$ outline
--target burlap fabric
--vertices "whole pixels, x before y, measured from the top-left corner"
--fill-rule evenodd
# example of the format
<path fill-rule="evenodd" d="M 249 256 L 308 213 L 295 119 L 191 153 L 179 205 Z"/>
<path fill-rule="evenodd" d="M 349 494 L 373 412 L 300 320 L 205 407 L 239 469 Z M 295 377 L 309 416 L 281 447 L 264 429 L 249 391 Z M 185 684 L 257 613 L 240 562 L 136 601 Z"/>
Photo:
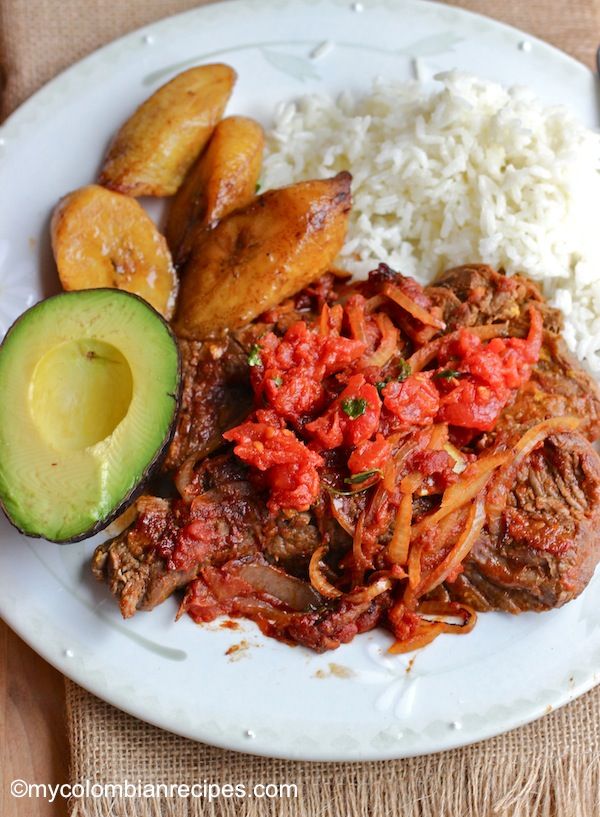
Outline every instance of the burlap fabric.
<path fill-rule="evenodd" d="M 292 783 L 298 786 L 298 798 L 259 799 L 155 798 L 79 798 L 72 802 L 72 817 L 186 817 L 226 815 L 298 815 L 302 817 L 486 817 L 598 817 L 600 813 L 600 688 L 536 723 L 473 747 L 405 761 L 351 764 L 306 763 L 275 761 L 218 750 L 173 736 L 127 716 L 67 681 L 68 728 L 71 742 L 72 781 L 149 783 L 241 783 L 250 791 L 255 783 Z M 0 54 L 4 80 L 3 109 L 5 115 L 56 72 L 113 38 L 152 20 L 201 4 L 198 0 L 126 0 L 111 3 L 99 0 L 0 0 Z M 600 0 L 462 0 L 455 4 L 496 17 L 544 38 L 591 66 L 595 48 L 600 41 Z"/>

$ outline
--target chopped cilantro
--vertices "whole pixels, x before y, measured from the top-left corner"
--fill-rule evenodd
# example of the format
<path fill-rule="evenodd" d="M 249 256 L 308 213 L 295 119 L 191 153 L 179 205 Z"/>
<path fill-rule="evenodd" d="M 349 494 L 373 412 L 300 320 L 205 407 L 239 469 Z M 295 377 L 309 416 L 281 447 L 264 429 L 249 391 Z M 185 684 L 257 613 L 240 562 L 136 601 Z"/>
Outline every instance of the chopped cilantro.
<path fill-rule="evenodd" d="M 410 364 L 406 360 L 401 358 L 398 363 L 399 368 L 399 372 L 397 376 L 397 380 L 401 382 L 407 379 L 412 373 Z"/>
<path fill-rule="evenodd" d="M 261 184 L 257 182 L 255 188 L 255 193 L 257 193 L 259 192 L 261 188 Z"/>
<path fill-rule="evenodd" d="M 260 353 L 261 352 L 260 348 L 258 344 L 253 344 L 250 349 L 250 351 L 247 359 L 249 366 L 253 367 L 262 365 L 262 361 Z"/>
<path fill-rule="evenodd" d="M 368 480 L 370 477 L 381 474 L 381 470 L 377 468 L 375 469 L 369 470 L 355 474 L 349 477 L 345 478 L 344 482 L 347 484 L 360 484 Z"/>
<path fill-rule="evenodd" d="M 384 379 L 386 380 L 379 381 L 375 383 L 375 385 L 380 395 L 382 391 L 389 382 L 389 378 Z"/>
<path fill-rule="evenodd" d="M 366 412 L 367 402 L 364 398 L 354 397 L 352 398 L 348 398 L 343 401 L 341 405 L 344 412 L 350 419 L 355 419 L 362 415 Z"/>
<path fill-rule="evenodd" d="M 283 381 L 281 377 L 277 376 L 271 380 L 273 382 L 275 386 L 279 387 L 282 385 Z"/>
<path fill-rule="evenodd" d="M 432 376 L 435 378 L 439 378 L 448 380 L 460 377 L 463 373 L 456 370 L 448 369 L 437 372 Z"/>

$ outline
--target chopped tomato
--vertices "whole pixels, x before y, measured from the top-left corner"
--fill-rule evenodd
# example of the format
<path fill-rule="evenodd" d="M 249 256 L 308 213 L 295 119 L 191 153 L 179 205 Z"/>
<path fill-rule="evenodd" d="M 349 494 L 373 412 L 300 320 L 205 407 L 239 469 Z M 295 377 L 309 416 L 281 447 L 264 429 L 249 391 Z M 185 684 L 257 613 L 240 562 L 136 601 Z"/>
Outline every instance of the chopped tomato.
<path fill-rule="evenodd" d="M 346 387 L 326 412 L 320 417 L 305 426 L 306 430 L 323 449 L 331 449 L 343 445 L 354 447 L 371 438 L 378 429 L 381 407 L 381 401 L 376 387 L 366 382 L 362 374 L 351 376 Z"/>
<path fill-rule="evenodd" d="M 252 384 L 257 396 L 261 396 L 283 417 L 294 422 L 303 416 L 321 408 L 325 395 L 323 380 L 328 376 L 344 369 L 364 353 L 365 345 L 359 341 L 332 334 L 323 335 L 311 328 L 303 321 L 298 321 L 290 326 L 283 338 L 278 338 L 274 333 L 267 333 L 258 344 L 260 362 L 252 367 Z"/>
<path fill-rule="evenodd" d="M 504 390 L 501 394 L 493 392 L 489 387 L 478 385 L 471 380 L 461 382 L 442 399 L 438 419 L 451 425 L 484 431 L 492 429 L 500 413 L 506 404 L 508 395 Z"/>
<path fill-rule="evenodd" d="M 390 458 L 392 451 L 390 444 L 381 434 L 377 434 L 375 440 L 362 442 L 356 447 L 350 456 L 348 462 L 348 467 L 352 474 L 357 474 L 379 469 L 381 471 Z"/>
<path fill-rule="evenodd" d="M 267 505 L 271 511 L 276 512 L 280 507 L 306 511 L 318 496 L 319 480 L 317 468 L 324 463 L 319 454 L 311 450 L 290 430 L 273 423 L 274 412 L 258 410 L 256 414 L 256 419 L 247 421 L 223 434 L 224 438 L 237 443 L 234 449 L 235 454 L 241 459 L 265 474 L 265 479 L 272 491 Z"/>
<path fill-rule="evenodd" d="M 443 327 L 441 313 L 415 281 L 396 275 L 382 264 L 365 285 L 341 302 L 333 304 L 331 282 L 304 295 L 308 308 L 316 301 L 322 306 L 321 315 L 311 322 L 300 320 L 290 325 L 282 338 L 269 331 L 250 350 L 251 381 L 259 408 L 249 420 L 223 435 L 235 443 L 235 453 L 254 470 L 254 478 L 270 490 L 269 509 L 274 512 L 281 508 L 307 510 L 316 500 L 320 492 L 319 469 L 325 464 L 318 451 L 342 450 L 334 454 L 337 463 L 346 461 L 352 477 L 371 471 L 383 471 L 392 457 L 391 434 L 425 431 L 434 424 L 445 424 L 454 440 L 466 442 L 481 431 L 491 430 L 516 390 L 528 380 L 541 349 L 543 326 L 540 310 L 530 307 L 530 328 L 526 338 L 495 338 L 484 342 L 475 331 L 464 328 L 434 342 L 438 369 L 411 374 L 410 362 L 403 359 L 409 336 L 413 353 Z M 404 469 L 413 472 L 427 492 L 443 489 L 456 480 L 455 461 L 442 449 L 439 442 L 404 463 Z M 390 467 L 382 477 L 379 506 L 369 510 L 371 527 L 378 514 L 386 516 L 389 503 L 380 499 L 393 483 Z M 196 540 L 211 541 L 211 520 L 204 520 L 200 538 L 194 535 L 196 528 L 187 531 L 190 553 L 199 551 Z M 288 306 L 298 308 L 301 298 Z"/>
<path fill-rule="evenodd" d="M 431 380 L 431 373 L 424 372 L 407 377 L 403 382 L 393 381 L 387 384 L 382 390 L 385 408 L 406 425 L 413 425 L 422 426 L 432 424 L 439 409 L 439 394 Z"/>
<path fill-rule="evenodd" d="M 506 339 L 496 338 L 484 345 L 479 338 L 467 330 L 462 330 L 456 339 L 448 343 L 440 354 L 440 361 L 450 368 L 438 370 L 440 390 L 447 392 L 442 396 L 438 420 L 454 425 L 483 431 L 492 429 L 500 413 L 509 401 L 513 391 L 528 381 L 530 377 L 532 364 L 538 360 L 541 347 L 543 326 L 540 311 L 530 308 L 530 327 L 527 339 L 511 338 Z M 446 378 L 445 387 L 442 380 L 444 374 L 456 376 Z"/>

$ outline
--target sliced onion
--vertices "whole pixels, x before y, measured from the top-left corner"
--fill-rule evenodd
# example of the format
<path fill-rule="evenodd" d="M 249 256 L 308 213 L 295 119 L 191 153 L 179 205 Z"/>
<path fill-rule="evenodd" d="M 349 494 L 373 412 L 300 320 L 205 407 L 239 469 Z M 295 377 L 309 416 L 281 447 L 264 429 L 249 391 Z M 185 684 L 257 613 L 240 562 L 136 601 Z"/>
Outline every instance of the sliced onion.
<path fill-rule="evenodd" d="M 362 342 L 367 346 L 367 338 L 364 314 L 363 309 L 355 304 L 346 305 L 346 313 L 348 317 L 348 320 L 353 338 Z"/>
<path fill-rule="evenodd" d="M 280 626 L 284 627 L 290 624 L 295 618 L 296 614 L 283 611 L 266 602 L 259 599 L 245 597 L 235 598 L 235 604 L 236 612 L 244 616 L 251 618 L 266 619 Z"/>
<path fill-rule="evenodd" d="M 332 514 L 335 519 L 342 528 L 347 533 L 352 537 L 354 537 L 355 531 L 355 525 L 351 519 L 343 514 L 336 501 L 336 496 L 330 493 L 330 501 Z"/>
<path fill-rule="evenodd" d="M 368 299 L 365 303 L 365 311 L 369 314 L 371 313 L 385 303 L 386 303 L 386 299 L 383 295 L 379 294 L 372 297 Z"/>
<path fill-rule="evenodd" d="M 419 625 L 414 635 L 409 639 L 405 641 L 397 641 L 388 649 L 388 653 L 393 654 L 402 654 L 412 652 L 428 645 L 443 632 L 443 625 L 439 623 L 437 624 L 425 624 Z"/>
<path fill-rule="evenodd" d="M 365 517 L 365 512 L 363 511 L 360 515 L 357 522 L 353 542 L 353 551 L 354 563 L 358 574 L 364 575 L 365 570 L 370 566 L 364 555 L 362 548 L 362 542 Z"/>
<path fill-rule="evenodd" d="M 475 610 L 468 605 L 461 602 L 427 601 L 422 601 L 416 612 L 426 621 L 442 624 L 444 628 L 443 632 L 461 634 L 465 634 L 471 631 L 475 625 L 477 616 Z M 454 623 L 458 617 L 460 623 Z"/>
<path fill-rule="evenodd" d="M 366 603 L 371 601 L 378 596 L 391 589 L 392 581 L 388 578 L 382 577 L 377 579 L 369 585 L 350 593 L 346 594 L 346 600 L 354 604 Z"/>
<path fill-rule="evenodd" d="M 399 486 L 402 493 L 409 493 L 413 494 L 419 490 L 424 478 L 419 472 L 411 472 L 402 479 Z"/>
<path fill-rule="evenodd" d="M 442 330 L 445 328 L 445 323 L 432 315 L 425 309 L 408 296 L 398 287 L 392 284 L 386 284 L 383 288 L 383 293 L 411 315 L 413 317 L 425 325 L 433 327 Z"/>
<path fill-rule="evenodd" d="M 481 457 L 467 469 L 461 478 L 444 492 L 439 509 L 412 527 L 412 538 L 416 537 L 439 522 L 451 513 L 461 508 L 469 502 L 483 490 L 490 479 L 494 470 L 504 464 L 512 454 L 505 452 Z"/>
<path fill-rule="evenodd" d="M 427 448 L 431 450 L 441 450 L 448 439 L 448 423 L 437 423 L 432 426 L 431 436 L 427 445 Z"/>
<path fill-rule="evenodd" d="M 466 634 L 472 631 L 477 619 L 476 612 L 468 606 L 454 602 L 423 602 L 416 613 L 423 618 L 412 637 L 404 641 L 397 641 L 388 649 L 388 653 L 397 654 L 411 652 L 427 645 L 440 635 L 444 633 L 459 634 Z M 451 619 L 460 619 L 461 623 L 453 623 Z"/>
<path fill-rule="evenodd" d="M 582 423 L 579 418 L 570 416 L 550 418 L 540 422 L 528 430 L 520 439 L 512 449 L 509 462 L 504 465 L 495 477 L 489 489 L 486 504 L 489 531 L 496 537 L 500 530 L 500 523 L 501 515 L 506 505 L 510 488 L 514 480 L 516 472 L 522 463 L 537 446 L 552 434 L 575 430 Z"/>
<path fill-rule="evenodd" d="M 406 603 L 415 598 L 414 591 L 420 583 L 421 577 L 421 559 L 422 543 L 415 543 L 409 548 L 408 563 L 408 584 L 405 591 L 404 600 Z"/>
<path fill-rule="evenodd" d="M 411 526 L 413 507 L 413 500 L 412 493 L 405 493 L 402 497 L 396 514 L 394 530 L 391 541 L 388 546 L 387 553 L 388 558 L 393 564 L 402 565 L 406 565 L 408 560 L 409 547 L 411 538 Z"/>
<path fill-rule="evenodd" d="M 332 335 L 336 336 L 340 334 L 343 318 L 343 308 L 341 304 L 337 304 L 332 307 L 325 303 L 321 312 L 319 323 L 319 334 L 323 336 Z"/>
<path fill-rule="evenodd" d="M 413 374 L 421 371 L 437 357 L 442 343 L 451 341 L 459 337 L 460 329 L 453 332 L 433 340 L 419 348 L 407 361 Z M 489 324 L 467 328 L 469 332 L 476 335 L 482 340 L 489 340 L 498 337 L 504 337 L 508 335 L 508 324 Z"/>
<path fill-rule="evenodd" d="M 330 309 L 327 303 L 325 303 L 322 308 L 320 317 L 319 322 L 319 333 L 321 336 L 325 336 L 329 335 L 330 331 L 329 322 Z"/>
<path fill-rule="evenodd" d="M 396 465 L 394 459 L 389 459 L 384 466 L 382 477 L 382 485 L 388 493 L 392 493 L 395 489 L 396 485 Z"/>
<path fill-rule="evenodd" d="M 448 442 L 443 445 L 443 450 L 453 459 L 455 464 L 452 469 L 453 473 L 460 474 L 464 472 L 468 466 L 467 460 L 456 446 L 449 442 Z"/>
<path fill-rule="evenodd" d="M 311 558 L 309 566 L 309 573 L 310 581 L 314 589 L 323 596 L 330 599 L 337 598 L 343 595 L 341 591 L 328 581 L 323 574 L 321 561 L 326 549 L 324 545 L 315 550 Z"/>
<path fill-rule="evenodd" d="M 484 495 L 481 493 L 473 503 L 469 511 L 465 527 L 453 548 L 435 569 L 421 581 L 415 592 L 415 596 L 423 596 L 444 582 L 449 575 L 463 562 L 476 542 L 485 521 Z"/>
<path fill-rule="evenodd" d="M 389 361 L 398 351 L 398 345 L 399 333 L 389 317 L 384 313 L 379 313 L 375 319 L 381 332 L 382 338 L 378 347 L 372 355 L 366 359 L 365 366 L 371 366 L 381 368 L 386 365 Z"/>
<path fill-rule="evenodd" d="M 323 600 L 308 583 L 288 574 L 272 565 L 262 564 L 243 564 L 239 571 L 239 576 L 256 590 L 263 593 L 267 593 L 296 611 L 308 611 L 316 609 L 322 605 Z"/>

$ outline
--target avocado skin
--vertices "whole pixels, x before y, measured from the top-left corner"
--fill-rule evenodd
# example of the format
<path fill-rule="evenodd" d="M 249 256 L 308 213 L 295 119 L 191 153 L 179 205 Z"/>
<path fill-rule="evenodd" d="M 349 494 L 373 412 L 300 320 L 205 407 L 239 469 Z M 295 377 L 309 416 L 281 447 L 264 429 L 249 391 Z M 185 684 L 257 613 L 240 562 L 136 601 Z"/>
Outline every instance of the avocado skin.
<path fill-rule="evenodd" d="M 89 538 L 102 531 L 124 512 L 126 508 L 142 493 L 145 486 L 157 469 L 165 455 L 175 433 L 177 416 L 180 408 L 182 391 L 182 365 L 181 354 L 177 337 L 169 324 L 159 312 L 150 304 L 138 295 L 118 289 L 120 295 L 137 300 L 152 312 L 161 322 L 174 343 L 177 354 L 177 391 L 174 395 L 173 411 L 168 433 L 160 447 L 144 471 L 136 484 L 113 511 L 84 532 L 72 537 L 61 539 L 50 538 L 37 533 L 26 531 L 13 521 L 0 496 L 0 508 L 11 525 L 20 533 L 31 539 L 40 539 L 62 545 L 73 544 Z M 7 331 L 0 345 L 0 354 L 4 345 L 10 334 L 36 304 L 16 318 Z M 67 292 L 62 292 L 44 299 L 44 303 L 56 299 L 77 296 L 79 290 Z M 115 292 L 115 290 L 107 287 L 84 290 L 88 292 Z"/>

